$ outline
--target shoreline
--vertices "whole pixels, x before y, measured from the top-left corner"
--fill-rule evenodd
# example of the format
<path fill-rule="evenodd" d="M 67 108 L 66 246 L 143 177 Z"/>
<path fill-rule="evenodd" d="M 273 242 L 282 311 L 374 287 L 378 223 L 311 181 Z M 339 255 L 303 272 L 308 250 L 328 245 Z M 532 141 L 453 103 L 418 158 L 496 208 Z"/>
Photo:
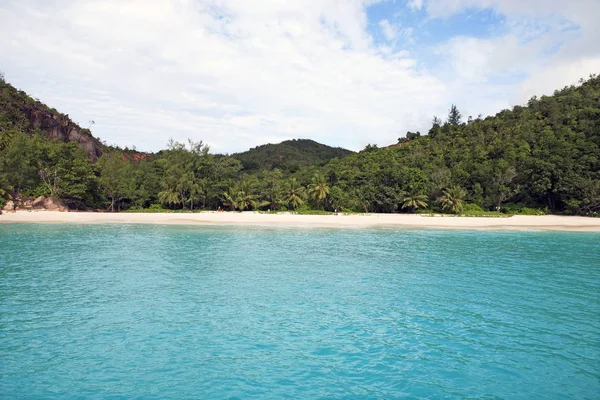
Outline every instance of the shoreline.
<path fill-rule="evenodd" d="M 435 216 L 412 214 L 389 214 L 343 215 L 302 215 L 283 213 L 268 214 L 255 212 L 217 212 L 211 211 L 196 213 L 108 213 L 41 211 L 17 211 L 0 214 L 0 223 L 38 223 L 105 224 L 129 224 L 231 226 L 264 226 L 330 228 L 374 228 L 378 227 L 415 229 L 422 228 L 444 229 L 505 230 L 521 231 L 527 230 L 595 232 L 600 232 L 600 218 L 549 215 L 543 216 L 525 216 L 519 215 L 503 218 Z"/>

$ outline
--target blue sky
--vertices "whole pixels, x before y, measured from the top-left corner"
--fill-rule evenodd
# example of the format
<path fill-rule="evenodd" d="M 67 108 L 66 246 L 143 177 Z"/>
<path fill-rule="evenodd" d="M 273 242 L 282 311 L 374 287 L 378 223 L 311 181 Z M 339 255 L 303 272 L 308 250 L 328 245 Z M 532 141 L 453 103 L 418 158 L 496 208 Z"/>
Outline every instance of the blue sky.
<path fill-rule="evenodd" d="M 386 19 L 391 23 L 400 27 L 412 29 L 412 34 L 415 41 L 412 47 L 415 48 L 417 43 L 421 46 L 433 46 L 450 37 L 459 35 L 486 38 L 505 33 L 505 17 L 498 13 L 492 8 L 471 8 L 443 18 L 430 18 L 424 6 L 418 9 L 409 6 L 409 2 L 399 1 L 386 1 L 367 6 L 366 11 L 369 22 L 369 32 L 378 42 L 385 43 L 386 39 L 379 22 Z"/>
<path fill-rule="evenodd" d="M 0 8 L 0 69 L 11 83 L 70 116 L 86 128 L 93 119 L 92 133 L 109 143 L 151 151 L 162 149 L 170 138 L 204 140 L 217 152 L 231 153 L 269 142 L 273 143 L 292 138 L 310 138 L 331 145 L 359 150 L 369 142 L 387 146 L 409 130 L 427 131 L 433 115 L 445 116 L 450 104 L 457 104 L 465 116 L 487 115 L 526 101 L 534 95 L 548 94 L 600 70 L 600 29 L 595 21 L 600 12 L 600 0 L 387 0 L 253 0 L 56 0 L 2 0 Z"/>

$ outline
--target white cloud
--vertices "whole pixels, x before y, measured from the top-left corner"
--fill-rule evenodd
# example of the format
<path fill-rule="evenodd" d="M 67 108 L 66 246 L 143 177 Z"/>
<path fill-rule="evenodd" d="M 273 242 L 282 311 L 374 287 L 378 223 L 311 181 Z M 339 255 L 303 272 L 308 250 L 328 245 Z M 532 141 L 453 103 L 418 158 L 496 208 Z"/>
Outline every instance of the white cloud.
<path fill-rule="evenodd" d="M 453 68 L 453 73 L 462 78 L 475 82 L 483 83 L 501 79 L 511 74 L 521 74 L 524 78 L 514 85 L 514 89 L 509 96 L 511 104 L 524 102 L 533 95 L 550 94 L 557 88 L 567 85 L 575 84 L 579 79 L 599 70 L 598 63 L 600 52 L 597 44 L 600 40 L 600 28 L 597 23 L 597 17 L 600 13 L 600 0 L 576 0 L 572 1 L 552 0 L 428 0 L 427 11 L 432 18 L 444 18 L 469 9 L 492 9 L 506 18 L 506 28 L 508 32 L 503 36 L 485 39 L 458 37 L 452 38 L 442 47 L 451 49 L 445 54 L 450 57 L 450 64 Z"/>
<path fill-rule="evenodd" d="M 424 1 L 422 0 L 409 0 L 407 4 L 408 7 L 413 10 L 419 10 L 423 8 Z"/>
<path fill-rule="evenodd" d="M 541 76 L 562 81 L 597 66 L 599 33 L 592 15 L 599 9 L 589 0 L 574 2 L 545 1 L 543 16 L 530 4 L 541 1 L 446 0 L 410 1 L 406 4 L 416 10 L 424 6 L 433 18 L 446 17 L 469 7 L 491 7 L 507 16 L 509 30 L 504 36 L 482 39 L 462 36 L 448 39 L 438 52 L 444 58 L 441 68 L 416 59 L 416 53 L 399 50 L 397 42 L 413 41 L 412 29 L 383 19 L 378 25 L 390 45 L 377 44 L 370 35 L 366 7 L 377 0 L 260 0 L 80 0 L 3 0 L 0 5 L 0 67 L 6 74 L 7 80 L 86 126 L 88 120 L 95 120 L 94 133 L 112 144 L 135 146 L 142 150 L 159 150 L 169 138 L 205 140 L 218 152 L 240 151 L 256 145 L 298 137 L 309 137 L 324 143 L 358 149 L 369 143 L 390 144 L 408 130 L 426 130 L 433 114 L 443 115 L 452 101 L 467 108 L 464 113 L 494 112 L 550 86 Z M 579 27 L 567 37 L 558 32 L 565 24 Z M 569 43 L 552 56 L 547 51 L 566 39 Z M 594 5 L 588 12 L 572 3 Z M 506 83 L 501 80 L 512 75 L 523 75 Z M 544 31 L 551 21 L 557 22 L 549 33 Z"/>
<path fill-rule="evenodd" d="M 44 2 L 14 0 L 0 6 L 0 36 L 10 39 L 0 42 L 0 58 L 8 80 L 81 122 L 95 119 L 94 133 L 110 143 L 137 145 L 138 149 L 157 150 L 164 146 L 169 137 L 203 139 L 217 151 L 238 151 L 260 144 L 266 139 L 277 141 L 294 137 L 310 137 L 329 144 L 360 148 L 368 142 L 388 143 L 395 140 L 401 132 L 416 128 L 435 107 L 444 104 L 445 86 L 438 79 L 419 70 L 415 61 L 404 52 L 389 51 L 384 55 L 376 48 L 367 30 L 366 1 L 309 0 L 302 2 L 222 0 L 198 1 L 62 1 L 51 5 Z"/>
<path fill-rule="evenodd" d="M 397 27 L 392 25 L 389 21 L 384 19 L 380 21 L 380 26 L 385 37 L 388 41 L 395 41 L 398 35 L 398 31 Z"/>
<path fill-rule="evenodd" d="M 386 40 L 395 46 L 400 42 L 403 44 L 411 44 L 414 42 L 413 33 L 413 29 L 409 27 L 402 28 L 398 23 L 391 23 L 388 19 L 384 19 L 379 22 L 380 28 Z"/>
<path fill-rule="evenodd" d="M 485 83 L 495 78 L 517 74 L 528 74 L 539 68 L 540 56 L 548 44 L 544 38 L 525 44 L 521 43 L 520 38 L 512 34 L 507 34 L 500 37 L 489 39 L 483 39 L 460 36 L 454 37 L 438 48 L 438 53 L 449 58 L 451 71 L 456 80 Z"/>
<path fill-rule="evenodd" d="M 587 79 L 591 73 L 598 73 L 600 70 L 600 56 L 596 56 L 570 62 L 563 62 L 552 68 L 545 68 L 530 77 L 520 85 L 516 94 L 517 98 L 520 102 L 524 102 L 534 94 L 541 95 L 541 94 L 550 95 L 556 90 L 576 83 L 581 78 Z"/>

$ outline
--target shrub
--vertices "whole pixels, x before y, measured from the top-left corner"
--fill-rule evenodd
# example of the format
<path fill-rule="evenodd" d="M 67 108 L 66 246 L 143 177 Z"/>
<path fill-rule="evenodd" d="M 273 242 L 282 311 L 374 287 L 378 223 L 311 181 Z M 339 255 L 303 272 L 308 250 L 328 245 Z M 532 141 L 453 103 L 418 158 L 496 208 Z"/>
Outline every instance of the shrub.
<path fill-rule="evenodd" d="M 332 215 L 333 213 L 332 211 L 316 210 L 306 209 L 302 209 L 300 210 L 296 210 L 296 214 L 305 215 Z"/>
<path fill-rule="evenodd" d="M 465 205 L 463 210 L 465 213 L 470 212 L 482 212 L 484 211 L 479 205 L 471 203 L 472 204 L 467 204 Z"/>
<path fill-rule="evenodd" d="M 519 215 L 547 215 L 547 209 L 535 208 L 528 207 L 521 204 L 506 204 L 501 210 L 502 212 L 507 213 Z"/>
<path fill-rule="evenodd" d="M 512 214 L 508 214 L 495 211 L 488 211 L 482 210 L 484 211 L 474 211 L 464 212 L 460 214 L 460 216 L 471 217 L 476 217 L 497 218 L 507 218 L 512 216 Z"/>
<path fill-rule="evenodd" d="M 332 214 L 332 211 L 326 211 L 318 209 L 312 209 L 305 203 L 299 207 L 294 210 L 294 212 L 298 214 L 309 215 L 328 215 Z"/>
<path fill-rule="evenodd" d="M 515 214 L 528 215 L 545 215 L 547 214 L 546 210 L 538 208 L 534 208 L 524 207 L 516 211 Z"/>

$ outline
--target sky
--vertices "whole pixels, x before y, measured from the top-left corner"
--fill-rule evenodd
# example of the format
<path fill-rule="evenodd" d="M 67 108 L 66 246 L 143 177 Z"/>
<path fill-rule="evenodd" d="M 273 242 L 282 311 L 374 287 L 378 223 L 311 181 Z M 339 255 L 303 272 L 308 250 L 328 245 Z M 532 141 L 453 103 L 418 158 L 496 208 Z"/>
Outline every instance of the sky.
<path fill-rule="evenodd" d="M 325 144 L 359 150 L 368 144 L 390 145 L 409 131 L 428 132 L 434 114 L 444 118 L 451 104 L 456 104 L 464 116 L 490 115 L 524 102 L 533 96 L 551 95 L 554 91 L 600 71 L 600 0 L 141 0 L 0 0 L 0 69 L 11 84 L 64 113 L 106 143 L 146 151 L 159 151 L 170 140 L 204 140 L 213 152 L 232 153 L 293 138 L 309 138 Z"/>

